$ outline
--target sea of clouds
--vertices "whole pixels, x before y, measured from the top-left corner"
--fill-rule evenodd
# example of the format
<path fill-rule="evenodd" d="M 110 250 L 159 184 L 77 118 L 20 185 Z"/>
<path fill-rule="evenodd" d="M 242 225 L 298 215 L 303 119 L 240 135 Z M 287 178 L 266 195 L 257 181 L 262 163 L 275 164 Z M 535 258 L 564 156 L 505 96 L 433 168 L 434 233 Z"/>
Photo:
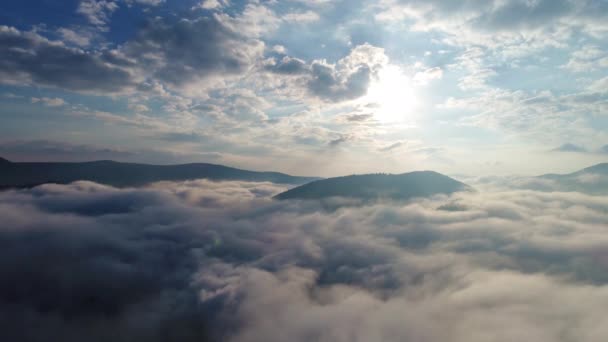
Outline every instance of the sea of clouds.
<path fill-rule="evenodd" d="M 135 341 L 467 341 L 605 341 L 608 333 L 608 197 L 569 193 L 506 190 L 458 194 L 409 202 L 343 206 L 318 202 L 277 201 L 270 198 L 286 188 L 268 183 L 196 181 L 163 182 L 140 188 L 118 189 L 84 181 L 66 185 L 44 185 L 31 189 L 0 192 L 0 336 L 3 341 Z"/>

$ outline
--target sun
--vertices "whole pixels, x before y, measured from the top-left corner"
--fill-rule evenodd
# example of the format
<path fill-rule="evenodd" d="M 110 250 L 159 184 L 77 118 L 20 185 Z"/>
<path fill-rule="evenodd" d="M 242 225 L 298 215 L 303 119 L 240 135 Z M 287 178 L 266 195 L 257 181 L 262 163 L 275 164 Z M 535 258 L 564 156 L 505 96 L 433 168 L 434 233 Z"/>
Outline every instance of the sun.
<path fill-rule="evenodd" d="M 404 121 L 410 116 L 417 105 L 416 98 L 411 80 L 398 66 L 390 65 L 385 67 L 379 72 L 377 77 L 368 88 L 368 92 L 364 99 L 365 103 L 373 107 L 375 119 L 387 123 Z"/>

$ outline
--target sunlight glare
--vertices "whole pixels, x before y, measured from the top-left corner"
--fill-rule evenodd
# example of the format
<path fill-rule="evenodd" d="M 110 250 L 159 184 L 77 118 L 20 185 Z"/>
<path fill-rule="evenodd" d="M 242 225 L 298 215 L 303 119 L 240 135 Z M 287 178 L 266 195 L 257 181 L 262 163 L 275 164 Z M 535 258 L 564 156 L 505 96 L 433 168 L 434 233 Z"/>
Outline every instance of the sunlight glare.
<path fill-rule="evenodd" d="M 379 73 L 378 78 L 370 85 L 366 99 L 366 103 L 374 105 L 374 115 L 376 119 L 382 122 L 397 122 L 404 121 L 409 115 L 413 114 L 413 111 L 417 104 L 416 99 L 410 78 L 397 66 L 393 65 L 385 66 Z"/>

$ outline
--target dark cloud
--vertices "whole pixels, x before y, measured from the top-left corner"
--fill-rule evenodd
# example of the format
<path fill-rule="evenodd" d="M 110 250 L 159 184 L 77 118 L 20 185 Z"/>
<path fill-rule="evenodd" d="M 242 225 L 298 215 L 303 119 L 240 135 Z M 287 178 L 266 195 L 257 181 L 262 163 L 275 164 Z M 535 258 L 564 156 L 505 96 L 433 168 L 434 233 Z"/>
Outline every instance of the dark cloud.
<path fill-rule="evenodd" d="M 163 19 L 150 20 L 138 33 L 137 37 L 125 46 L 125 53 L 137 59 L 149 72 L 153 72 L 155 77 L 171 85 L 179 86 L 221 75 L 238 75 L 249 69 L 257 58 L 261 57 L 264 46 L 263 42 L 249 37 L 222 22 L 216 16 L 199 18 L 194 20 L 183 19 L 170 23 Z"/>
<path fill-rule="evenodd" d="M 355 99 L 365 95 L 373 78 L 377 76 L 378 71 L 385 67 L 388 62 L 388 57 L 384 54 L 384 49 L 365 43 L 354 47 L 348 55 L 331 64 L 324 60 L 314 60 L 307 64 L 301 60 L 286 56 L 280 61 L 272 60 L 266 61 L 264 68 L 267 71 L 278 75 L 289 76 L 288 81 L 292 87 L 302 89 L 302 92 L 327 102 L 341 102 Z"/>
<path fill-rule="evenodd" d="M 5 83 L 33 83 L 39 85 L 57 87 L 75 91 L 106 92 L 121 92 L 133 87 L 135 82 L 132 74 L 127 70 L 107 62 L 102 55 L 64 46 L 62 43 L 48 40 L 35 33 L 29 32 L 23 32 L 7 26 L 0 26 L 0 79 Z"/>
<path fill-rule="evenodd" d="M 200 142 L 209 139 L 203 135 L 193 132 L 169 132 L 167 133 L 159 134 L 157 137 L 158 139 L 173 142 Z"/>
<path fill-rule="evenodd" d="M 398 142 L 396 142 L 387 146 L 377 149 L 382 152 L 385 152 L 400 148 L 401 147 L 405 144 L 399 140 Z"/>
<path fill-rule="evenodd" d="M 347 115 L 346 117 L 346 121 L 351 122 L 365 122 L 373 119 L 374 117 L 374 115 L 369 113 L 364 113 L 366 114 L 355 114 Z"/>
<path fill-rule="evenodd" d="M 353 99 L 360 97 L 366 94 L 369 85 L 371 81 L 371 69 L 366 65 L 361 65 L 355 71 L 344 78 L 340 78 L 335 74 L 334 69 L 326 65 L 319 63 L 313 63 L 312 68 L 312 77 L 308 84 L 308 87 L 311 93 L 320 98 L 333 101 L 339 101 Z"/>
<path fill-rule="evenodd" d="M 605 327 L 596 323 L 603 319 L 608 296 L 605 292 L 608 238 L 601 228 L 606 225 L 607 198 L 573 193 L 544 193 L 524 191 L 461 194 L 406 203 L 380 203 L 325 211 L 315 202 L 273 201 L 269 197 L 285 189 L 268 183 L 190 181 L 182 183 L 163 182 L 140 189 L 116 189 L 86 182 L 63 185 L 45 185 L 29 190 L 0 192 L 0 214 L 4 220 L 0 229 L 0 336 L 4 340 L 45 341 L 50 336 L 65 341 L 143 340 L 150 341 L 337 341 L 366 340 L 486 341 L 488 335 L 498 342 L 533 336 L 538 341 L 572 340 L 599 341 L 606 335 Z"/>
<path fill-rule="evenodd" d="M 7 26 L 0 26 L 0 75 L 5 83 L 30 83 L 61 88 L 73 91 L 103 93 L 118 93 L 137 89 L 142 82 L 153 80 L 175 87 L 180 87 L 201 81 L 209 83 L 211 79 L 239 75 L 248 70 L 263 53 L 264 43 L 248 34 L 246 28 L 233 23 L 236 19 L 228 17 L 209 16 L 191 20 L 183 19 L 172 21 L 159 18 L 149 20 L 137 33 L 135 37 L 116 49 L 101 49 L 97 51 L 88 51 L 69 47 L 58 41 L 51 41 L 34 32 L 23 32 Z M 103 16 L 105 7 L 93 1 L 84 2 L 90 20 L 97 20 L 96 25 L 105 25 L 108 18 Z"/>
<path fill-rule="evenodd" d="M 278 62 L 272 61 L 274 62 L 265 66 L 268 71 L 279 74 L 292 75 L 299 75 L 304 74 L 309 72 L 308 67 L 304 61 L 296 58 L 285 56 Z"/>

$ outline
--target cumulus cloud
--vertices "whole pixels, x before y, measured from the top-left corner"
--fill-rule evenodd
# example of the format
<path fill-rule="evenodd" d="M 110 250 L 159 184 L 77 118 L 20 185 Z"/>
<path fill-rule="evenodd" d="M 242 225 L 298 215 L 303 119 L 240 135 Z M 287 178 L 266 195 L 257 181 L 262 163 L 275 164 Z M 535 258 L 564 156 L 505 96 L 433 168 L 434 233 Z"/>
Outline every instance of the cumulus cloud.
<path fill-rule="evenodd" d="M 228 0 L 203 0 L 205 1 L 201 1 L 198 5 L 193 7 L 193 9 L 199 9 L 197 8 L 209 10 L 218 9 L 219 9 L 226 6 L 229 2 Z"/>
<path fill-rule="evenodd" d="M 103 29 L 105 29 L 105 25 L 107 25 L 109 21 L 111 15 L 114 11 L 118 9 L 118 5 L 116 1 L 96 0 L 84 0 L 79 3 L 79 5 L 77 9 L 77 13 L 85 16 L 90 23 Z"/>
<path fill-rule="evenodd" d="M 201 81 L 212 82 L 214 77 L 236 75 L 246 72 L 262 54 L 264 49 L 264 43 L 259 40 L 245 36 L 235 27 L 227 24 L 217 16 L 210 16 L 192 20 L 182 19 L 174 23 L 169 23 L 162 19 L 156 19 L 148 22 L 146 26 L 140 30 L 136 39 L 128 43 L 125 48 L 125 53 L 139 60 L 154 77 L 169 85 L 180 87 L 195 84 Z"/>
<path fill-rule="evenodd" d="M 23 32 L 11 27 L 0 26 L 0 78 L 2 83 L 15 84 L 32 84 L 56 87 L 77 91 L 104 92 L 108 93 L 124 91 L 134 86 L 135 80 L 133 73 L 124 67 L 132 64 L 119 55 L 109 52 L 104 54 L 89 52 L 66 46 L 60 42 L 47 39 L 34 32 Z"/>
<path fill-rule="evenodd" d="M 95 34 L 81 28 L 79 30 L 67 28 L 59 28 L 56 32 L 60 35 L 64 42 L 72 43 L 78 46 L 85 47 L 90 45 L 95 37 Z"/>
<path fill-rule="evenodd" d="M 119 1 L 107 0 L 81 0 L 76 11 L 79 14 L 84 16 L 89 22 L 91 24 L 103 31 L 106 31 L 112 15 L 119 7 Z M 148 6 L 157 6 L 164 2 L 164 0 L 123 0 L 129 6 L 136 4 Z"/>
<path fill-rule="evenodd" d="M 263 6 L 249 6 L 233 16 L 226 14 L 212 14 L 191 19 L 184 18 L 176 20 L 158 17 L 149 19 L 137 31 L 135 36 L 116 48 L 103 47 L 87 50 L 67 46 L 63 41 L 51 40 L 34 31 L 21 31 L 12 27 L 0 26 L 0 75 L 3 83 L 25 85 L 32 84 L 66 89 L 72 91 L 106 94 L 140 91 L 144 93 L 155 90 L 166 96 L 163 89 L 178 90 L 195 97 L 203 97 L 210 88 L 222 86 L 230 79 L 237 79 L 250 70 L 263 55 L 265 44 L 258 36 L 275 25 L 274 13 Z M 82 1 L 80 9 L 95 25 L 105 25 L 109 18 L 109 13 L 117 8 L 114 1 Z M 87 30 L 77 33 L 73 29 L 61 28 L 58 33 L 67 43 L 82 47 L 89 46 L 95 35 Z M 158 85 L 157 89 L 148 89 L 150 84 Z"/>
<path fill-rule="evenodd" d="M 159 341 L 171 340 L 188 341 L 213 340 L 236 341 L 393 341 L 414 340 L 437 341 L 508 341 L 532 338 L 537 341 L 602 341 L 607 334 L 604 314 L 608 299 L 607 257 L 608 238 L 602 228 L 608 224 L 608 199 L 575 193 L 543 193 L 531 191 L 481 192 L 429 199 L 410 203 L 383 203 L 326 210 L 314 202 L 273 201 L 269 197 L 285 189 L 266 183 L 189 181 L 184 183 L 165 182 L 138 189 L 115 189 L 88 182 L 39 186 L 31 190 L 0 192 L 0 213 L 3 219 L 0 237 L 0 298 L 1 333 L 12 340 L 45 340 L 50 334 L 65 341 L 117 339 Z"/>
<path fill-rule="evenodd" d="M 299 59 L 286 56 L 279 60 L 272 58 L 265 61 L 264 69 L 273 74 L 283 76 L 285 84 L 294 89 L 301 89 L 298 96 L 303 97 L 310 96 L 328 102 L 338 102 L 356 99 L 365 95 L 372 81 L 378 76 L 378 72 L 388 64 L 388 58 L 385 53 L 384 49 L 366 43 L 353 48 L 348 55 L 340 59 L 335 63 L 330 63 L 325 60 L 314 60 L 309 63 Z"/>
<path fill-rule="evenodd" d="M 293 58 L 288 56 L 284 56 L 281 60 L 277 60 L 271 59 L 267 61 L 266 60 L 265 69 L 276 74 L 295 75 L 305 74 L 305 73 L 309 72 L 309 68 L 306 63 L 302 60 L 297 58 Z"/>

